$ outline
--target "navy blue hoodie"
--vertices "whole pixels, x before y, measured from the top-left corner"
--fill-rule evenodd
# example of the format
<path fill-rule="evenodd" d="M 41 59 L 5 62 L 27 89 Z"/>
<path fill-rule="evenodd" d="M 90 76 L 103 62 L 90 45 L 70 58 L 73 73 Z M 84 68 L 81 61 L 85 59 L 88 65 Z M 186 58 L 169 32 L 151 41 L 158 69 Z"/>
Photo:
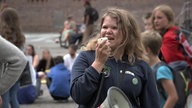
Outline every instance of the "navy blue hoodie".
<path fill-rule="evenodd" d="M 133 64 L 132 65 L 127 63 L 126 64 L 121 61 L 117 61 L 113 58 L 109 58 L 106 63 L 105 66 L 110 71 L 109 76 L 104 79 L 103 87 L 102 87 L 101 91 L 97 105 L 98 106 L 104 101 L 107 95 L 107 91 L 110 87 L 115 86 L 119 87 L 126 95 L 129 99 L 134 108 L 159 108 L 159 99 L 155 81 L 151 69 L 148 64 L 143 61 L 139 60 L 138 60 Z M 77 104 L 79 104 L 79 108 L 92 108 L 93 104 L 95 101 L 99 87 L 101 79 L 101 74 L 98 73 L 91 65 L 93 62 L 95 58 L 95 51 L 84 51 L 80 53 L 75 62 L 72 69 L 72 79 L 70 92 L 72 97 Z M 125 70 L 124 74 L 121 73 L 120 70 Z M 127 58 L 126 56 L 123 57 Z M 122 82 L 120 83 L 117 82 Z"/>

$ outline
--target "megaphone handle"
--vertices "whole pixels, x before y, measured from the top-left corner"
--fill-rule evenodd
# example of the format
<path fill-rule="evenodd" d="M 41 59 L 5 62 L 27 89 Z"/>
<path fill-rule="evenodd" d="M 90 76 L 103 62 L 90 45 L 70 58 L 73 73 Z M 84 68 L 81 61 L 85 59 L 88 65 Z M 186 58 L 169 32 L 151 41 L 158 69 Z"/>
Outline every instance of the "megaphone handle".
<path fill-rule="evenodd" d="M 97 96 L 95 101 L 92 107 L 92 108 L 96 108 L 97 106 L 97 105 L 101 91 L 102 87 L 104 82 L 105 76 L 102 72 L 101 75 L 102 75 L 100 84 L 99 89 L 97 93 Z"/>

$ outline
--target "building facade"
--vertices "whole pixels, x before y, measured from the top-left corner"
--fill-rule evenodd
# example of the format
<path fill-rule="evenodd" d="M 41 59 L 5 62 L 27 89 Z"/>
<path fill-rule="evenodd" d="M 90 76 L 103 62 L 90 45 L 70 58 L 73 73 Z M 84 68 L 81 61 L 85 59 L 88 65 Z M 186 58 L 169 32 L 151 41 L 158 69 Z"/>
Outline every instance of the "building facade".
<path fill-rule="evenodd" d="M 16 8 L 19 14 L 21 20 L 22 28 L 24 32 L 57 32 L 61 31 L 63 27 L 63 23 L 67 16 L 72 15 L 74 20 L 78 23 L 82 23 L 83 21 L 83 13 L 84 9 L 82 0 L 2 0 L 11 7 Z M 151 11 L 152 11 L 155 6 L 161 4 L 166 4 L 170 5 L 173 9 L 175 11 L 176 15 L 179 14 L 183 6 L 183 1 L 181 0 L 91 0 L 91 2 L 92 6 L 96 8 L 99 12 L 101 14 L 103 9 L 107 7 L 116 6 L 114 7 L 119 7 L 127 9 L 131 12 L 133 13 L 140 25 L 139 26 L 143 27 L 142 22 L 142 17 L 146 12 Z"/>

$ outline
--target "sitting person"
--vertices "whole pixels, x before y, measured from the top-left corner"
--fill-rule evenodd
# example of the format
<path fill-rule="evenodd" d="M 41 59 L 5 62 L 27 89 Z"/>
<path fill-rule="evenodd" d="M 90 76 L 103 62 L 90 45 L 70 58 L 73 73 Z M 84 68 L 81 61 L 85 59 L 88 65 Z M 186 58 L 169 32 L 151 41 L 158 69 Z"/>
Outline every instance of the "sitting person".
<path fill-rule="evenodd" d="M 71 72 L 73 64 L 75 60 L 78 55 L 77 51 L 76 53 L 77 49 L 77 46 L 73 44 L 71 45 L 70 45 L 68 49 L 69 49 L 69 53 L 65 55 L 64 56 L 63 58 L 65 62 L 64 63 L 64 64 L 69 71 Z"/>
<path fill-rule="evenodd" d="M 49 50 L 47 49 L 45 49 L 42 53 L 42 59 L 40 60 L 36 70 L 37 72 L 38 79 L 37 80 L 37 92 L 39 97 L 42 93 L 43 95 L 43 91 L 41 89 L 40 91 L 41 85 L 41 79 L 45 79 L 46 77 L 46 72 L 48 72 L 50 68 L 54 66 L 53 58 L 52 57 Z"/>
<path fill-rule="evenodd" d="M 35 67 L 37 67 L 39 62 L 39 58 L 37 54 L 36 53 L 34 46 L 31 44 L 29 44 L 26 49 L 26 55 L 32 56 L 32 64 L 35 69 L 37 68 Z"/>
<path fill-rule="evenodd" d="M 28 60 L 30 66 L 30 70 L 31 74 L 32 84 L 27 85 L 23 87 L 20 87 L 17 94 L 17 97 L 20 104 L 29 104 L 34 103 L 34 100 L 35 102 L 37 96 L 36 85 L 36 72 L 32 64 L 32 58 L 33 60 L 32 56 L 26 56 Z"/>
<path fill-rule="evenodd" d="M 70 43 L 70 40 L 69 42 L 71 35 L 75 35 L 76 33 L 76 24 L 74 20 L 73 22 L 72 16 L 69 16 L 65 22 L 64 23 L 64 28 L 62 33 L 62 37 L 63 37 L 62 41 L 66 43 L 66 42 Z"/>
<path fill-rule="evenodd" d="M 42 53 L 42 58 L 39 63 L 37 67 L 37 72 L 45 72 L 49 70 L 50 68 L 54 66 L 53 58 L 52 57 L 49 50 L 47 49 L 45 49 Z"/>
<path fill-rule="evenodd" d="M 50 73 L 47 74 L 47 85 L 49 89 L 49 91 L 54 100 L 67 100 L 69 98 L 70 94 L 70 73 L 68 69 L 63 65 L 63 61 L 64 63 L 62 56 L 58 56 L 54 58 L 54 63 L 56 64 L 55 66 L 51 68 Z"/>

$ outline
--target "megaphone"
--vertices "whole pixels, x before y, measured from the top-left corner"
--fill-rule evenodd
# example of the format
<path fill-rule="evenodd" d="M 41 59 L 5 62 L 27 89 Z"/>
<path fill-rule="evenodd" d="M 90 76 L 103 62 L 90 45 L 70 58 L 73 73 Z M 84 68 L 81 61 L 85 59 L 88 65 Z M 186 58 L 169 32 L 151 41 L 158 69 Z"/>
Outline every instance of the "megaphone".
<path fill-rule="evenodd" d="M 107 93 L 107 96 L 105 100 L 101 105 L 100 108 L 132 108 L 132 106 L 129 100 L 126 95 L 125 95 L 123 91 L 116 87 L 110 87 Z"/>

